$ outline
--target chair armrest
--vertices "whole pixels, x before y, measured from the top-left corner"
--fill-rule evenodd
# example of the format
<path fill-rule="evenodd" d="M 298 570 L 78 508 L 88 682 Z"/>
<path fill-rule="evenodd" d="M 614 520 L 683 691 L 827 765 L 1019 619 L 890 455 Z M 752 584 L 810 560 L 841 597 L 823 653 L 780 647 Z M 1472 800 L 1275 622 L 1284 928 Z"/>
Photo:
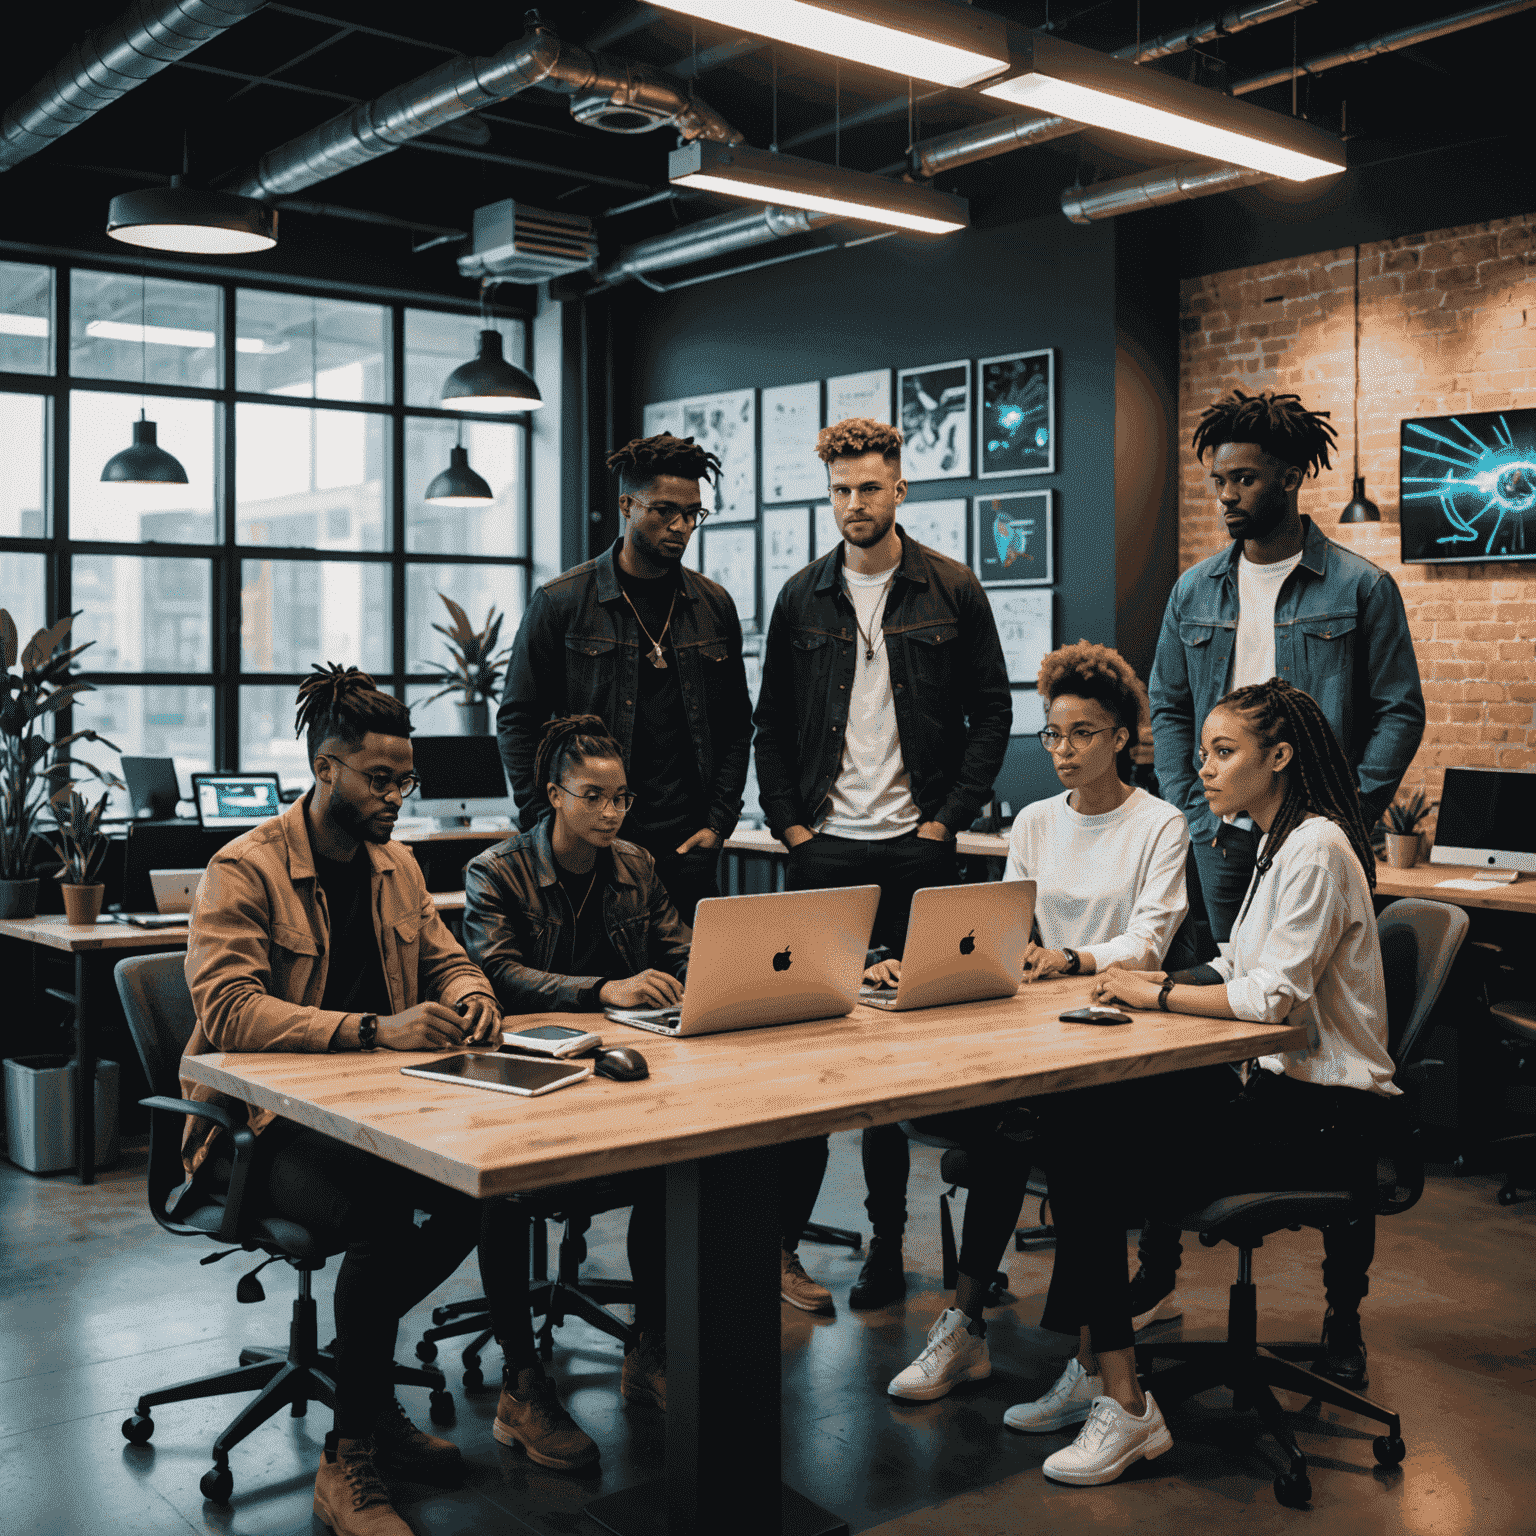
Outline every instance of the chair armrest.
<path fill-rule="evenodd" d="M 151 1110 L 194 1115 L 211 1121 L 227 1132 L 233 1133 L 240 1125 L 227 1110 L 213 1103 L 174 1099 L 167 1096 L 156 1095 L 138 1101 L 140 1106 Z"/>
<path fill-rule="evenodd" d="M 140 1106 L 158 1113 L 196 1116 L 213 1122 L 228 1135 L 234 1152 L 230 1178 L 224 1201 L 224 1215 L 218 1235 L 219 1241 L 244 1245 L 240 1234 L 241 1210 L 256 1143 L 255 1135 L 222 1106 L 208 1102 L 182 1100 L 156 1094 L 139 1101 Z"/>

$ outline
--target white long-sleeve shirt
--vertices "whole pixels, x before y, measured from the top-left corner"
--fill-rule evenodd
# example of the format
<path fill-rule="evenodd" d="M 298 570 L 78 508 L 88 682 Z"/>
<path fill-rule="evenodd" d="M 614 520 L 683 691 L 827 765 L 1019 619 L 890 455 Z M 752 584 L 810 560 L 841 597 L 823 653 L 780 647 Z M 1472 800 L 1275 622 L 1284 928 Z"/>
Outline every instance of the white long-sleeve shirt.
<path fill-rule="evenodd" d="M 1255 873 L 1243 914 L 1213 965 L 1227 983 L 1228 999 L 1237 1018 L 1254 1022 L 1303 1024 L 1310 1031 L 1307 1048 L 1259 1059 L 1264 1069 L 1322 1085 L 1353 1087 L 1386 1096 L 1398 1094 L 1387 1046 L 1388 1032 L 1384 975 L 1376 918 L 1363 870 L 1344 832 L 1331 820 L 1313 815 L 1289 834 L 1266 874 Z"/>
<path fill-rule="evenodd" d="M 1189 839 L 1185 817 L 1174 807 L 1137 787 L 1117 810 L 1092 817 L 1079 814 L 1068 805 L 1069 792 L 1030 805 L 1014 820 L 1004 880 L 1033 879 L 1037 885 L 1035 915 L 1043 947 L 1060 950 L 1064 946 L 1091 955 L 1097 971 L 1116 963 L 1128 969 L 1160 969 L 1172 938 L 1188 910 L 1184 868 Z"/>

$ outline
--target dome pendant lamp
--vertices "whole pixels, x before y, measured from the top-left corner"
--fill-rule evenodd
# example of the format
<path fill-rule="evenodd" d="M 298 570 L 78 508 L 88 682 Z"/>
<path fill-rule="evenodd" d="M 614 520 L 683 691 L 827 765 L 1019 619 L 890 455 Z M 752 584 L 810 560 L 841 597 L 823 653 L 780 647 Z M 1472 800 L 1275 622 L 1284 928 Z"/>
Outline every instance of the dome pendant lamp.
<path fill-rule="evenodd" d="M 460 444 L 450 450 L 450 465 L 429 483 L 424 499 L 427 504 L 438 506 L 476 507 L 492 505 L 494 498 L 490 486 L 469 464 L 467 450 Z"/>
<path fill-rule="evenodd" d="M 443 407 L 501 414 L 539 409 L 543 403 L 538 387 L 530 375 L 504 358 L 500 333 L 485 328 L 479 334 L 479 346 L 476 358 L 459 366 L 450 374 L 443 387 L 441 398 Z"/>
<path fill-rule="evenodd" d="M 167 187 L 143 188 L 116 196 L 110 203 L 106 233 L 115 240 L 136 246 L 201 256 L 237 255 L 269 250 L 277 244 L 277 210 L 253 199 L 222 191 L 188 186 L 182 176 L 174 175 Z"/>
<path fill-rule="evenodd" d="M 184 467 L 176 458 L 157 444 L 157 424 L 149 420 L 141 399 L 141 417 L 133 426 L 133 443 L 107 460 L 100 478 L 103 483 L 132 484 L 183 485 L 189 483 Z M 140 326 L 141 358 L 141 385 L 147 381 L 147 279 L 141 274 L 141 313 Z"/>
<path fill-rule="evenodd" d="M 1360 396 L 1360 366 L 1359 247 L 1357 243 L 1354 253 L 1354 392 L 1353 399 L 1354 467 L 1353 494 L 1341 513 L 1338 521 L 1342 524 L 1381 522 L 1380 508 L 1366 496 L 1365 480 L 1360 471 L 1358 411 Z"/>

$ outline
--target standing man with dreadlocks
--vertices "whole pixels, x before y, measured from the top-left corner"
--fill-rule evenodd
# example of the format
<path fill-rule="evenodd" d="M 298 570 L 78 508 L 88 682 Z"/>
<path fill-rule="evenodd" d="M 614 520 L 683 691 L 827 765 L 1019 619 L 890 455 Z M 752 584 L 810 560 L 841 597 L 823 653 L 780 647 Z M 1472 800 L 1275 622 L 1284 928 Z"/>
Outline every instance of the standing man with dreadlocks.
<path fill-rule="evenodd" d="M 1226 942 L 1253 869 L 1257 835 L 1249 817 L 1222 818 L 1210 811 L 1197 778 L 1200 730 L 1216 701 L 1230 690 L 1278 678 L 1313 696 L 1336 735 L 1356 779 L 1367 826 L 1374 824 L 1390 802 L 1421 741 L 1426 712 L 1403 600 L 1392 576 L 1326 535 L 1298 510 L 1298 491 L 1307 474 L 1329 467 L 1334 434 L 1324 412 L 1308 411 L 1296 395 L 1246 394 L 1238 388 L 1204 412 L 1192 440 L 1198 459 L 1210 458 L 1210 479 L 1233 547 L 1194 566 L 1179 579 L 1168 602 L 1150 681 L 1157 773 L 1165 798 L 1185 812 L 1213 942 Z"/>
<path fill-rule="evenodd" d="M 499 746 L 525 832 L 552 810 L 546 791 L 533 772 L 537 748 L 550 718 L 598 715 L 621 745 L 635 801 L 626 821 L 625 836 L 655 857 L 657 873 L 685 922 L 691 923 L 697 900 L 718 895 L 718 850 L 739 819 L 750 748 L 751 709 L 742 656 L 741 628 L 733 600 L 724 588 L 682 565 L 687 543 L 706 516 L 699 482 L 718 476 L 719 460 L 689 439 L 663 434 L 630 442 L 607 460 L 618 476 L 623 534 L 610 550 L 550 581 L 536 593 L 514 641 L 497 722 Z"/>

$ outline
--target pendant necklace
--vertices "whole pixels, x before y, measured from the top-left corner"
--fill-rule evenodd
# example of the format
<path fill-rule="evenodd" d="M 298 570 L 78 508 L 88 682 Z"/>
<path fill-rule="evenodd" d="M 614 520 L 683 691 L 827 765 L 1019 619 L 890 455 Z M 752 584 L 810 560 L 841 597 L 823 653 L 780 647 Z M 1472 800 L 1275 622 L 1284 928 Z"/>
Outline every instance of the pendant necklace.
<path fill-rule="evenodd" d="M 667 616 L 659 636 L 653 638 L 640 616 L 628 593 L 620 588 L 636 619 L 637 623 L 651 644 L 651 648 L 645 653 L 646 659 L 658 670 L 667 669 L 668 664 L 663 654 L 662 641 L 668 632 L 675 607 L 677 593 L 675 589 Z"/>
<path fill-rule="evenodd" d="M 587 892 L 584 896 L 581 904 L 576 910 L 573 929 L 578 926 L 585 908 L 595 886 L 596 876 L 598 871 L 595 863 Z"/>
<path fill-rule="evenodd" d="M 853 608 L 856 627 L 865 646 L 864 654 L 866 662 L 872 662 L 875 655 L 876 637 L 883 637 L 883 620 L 885 603 L 881 603 L 879 615 L 872 623 L 870 632 L 866 633 L 859 620 L 857 607 L 848 591 L 845 579 L 844 588 L 845 594 Z M 881 598 L 886 600 L 896 572 L 893 571 L 881 590 Z"/>

